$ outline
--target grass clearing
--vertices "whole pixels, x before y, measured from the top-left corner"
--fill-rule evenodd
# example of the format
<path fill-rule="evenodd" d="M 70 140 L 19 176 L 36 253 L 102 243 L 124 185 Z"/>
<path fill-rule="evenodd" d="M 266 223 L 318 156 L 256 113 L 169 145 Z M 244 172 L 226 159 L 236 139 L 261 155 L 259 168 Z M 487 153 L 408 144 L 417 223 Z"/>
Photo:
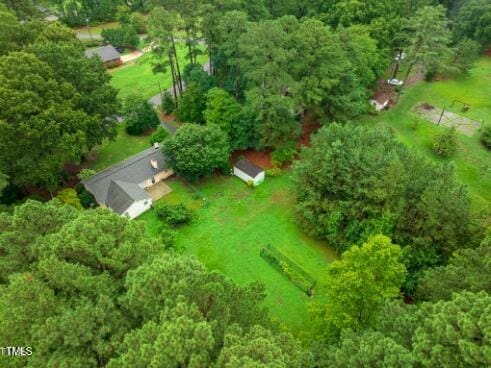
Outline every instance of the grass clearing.
<path fill-rule="evenodd" d="M 99 25 L 90 26 L 90 33 L 95 36 L 100 36 L 101 32 L 105 29 L 112 29 L 120 27 L 120 23 L 117 21 L 113 21 L 115 22 L 110 22 L 98 24 Z M 74 28 L 74 32 L 85 34 L 89 34 L 89 30 L 87 26 L 82 26 L 80 27 Z"/>
<path fill-rule="evenodd" d="M 169 68 L 165 73 L 154 74 L 152 70 L 152 56 L 149 52 L 132 62 L 130 62 L 119 67 L 108 70 L 112 77 L 111 84 L 119 90 L 118 97 L 123 99 L 133 93 L 139 94 L 148 99 L 159 93 L 159 81 L 163 92 L 172 86 L 172 76 Z M 188 63 L 187 56 L 187 49 L 183 43 L 177 44 L 177 50 L 179 63 L 182 73 L 185 67 Z M 203 64 L 207 58 L 206 54 L 198 57 L 198 61 Z"/>
<path fill-rule="evenodd" d="M 136 136 L 127 134 L 124 128 L 124 124 L 119 124 L 117 128 L 117 135 L 114 141 L 107 140 L 100 145 L 93 148 L 90 155 L 93 159 L 87 162 L 86 167 L 98 171 L 100 171 L 133 155 L 142 151 L 150 146 L 150 135 Z"/>
<path fill-rule="evenodd" d="M 470 137 L 458 133 L 459 148 L 455 156 L 451 158 L 442 158 L 435 155 L 432 150 L 432 141 L 434 136 L 447 128 L 424 121 L 419 123 L 414 130 L 414 124 L 415 114 L 410 111 L 417 103 L 426 102 L 439 108 L 444 107 L 448 110 L 477 121 L 484 121 L 484 124 L 491 124 L 491 58 L 481 58 L 474 68 L 465 76 L 455 79 L 428 83 L 423 81 L 411 87 L 407 88 L 396 106 L 375 116 L 367 116 L 361 119 L 364 123 L 373 124 L 383 122 L 388 123 L 395 131 L 400 140 L 409 146 L 415 148 L 432 160 L 443 162 L 454 162 L 459 179 L 467 186 L 473 202 L 473 209 L 476 213 L 490 208 L 491 198 L 491 153 L 479 142 L 480 136 L 480 130 Z M 460 100 L 470 105 L 470 109 L 464 114 L 461 110 L 461 105 L 456 103 L 452 104 L 452 100 Z"/>
<path fill-rule="evenodd" d="M 176 179 L 166 182 L 174 191 L 161 200 L 171 204 L 183 203 L 187 206 L 196 210 L 197 218 L 192 224 L 179 228 L 177 239 L 178 246 L 185 248 L 185 253 L 195 256 L 209 268 L 223 273 L 238 283 L 244 285 L 258 280 L 265 285 L 267 294 L 266 305 L 269 309 L 273 318 L 295 333 L 299 333 L 308 329 L 310 318 L 307 305 L 312 301 L 322 299 L 322 282 L 328 264 L 337 258 L 336 252 L 324 242 L 313 239 L 306 235 L 297 227 L 294 217 L 294 207 L 293 184 L 291 180 L 291 172 L 286 171 L 279 177 L 266 179 L 264 183 L 254 189 L 249 188 L 240 179 L 233 177 L 217 176 L 201 182 L 195 187 L 207 198 L 208 206 L 202 206 L 202 200 L 194 196 L 182 182 Z M 268 244 L 275 247 L 315 278 L 319 284 L 315 289 L 316 297 L 310 299 L 282 274 L 260 257 L 260 249 Z M 161 224 L 154 211 L 149 211 L 140 217 L 138 221 L 144 221 L 149 235 L 157 236 Z"/>

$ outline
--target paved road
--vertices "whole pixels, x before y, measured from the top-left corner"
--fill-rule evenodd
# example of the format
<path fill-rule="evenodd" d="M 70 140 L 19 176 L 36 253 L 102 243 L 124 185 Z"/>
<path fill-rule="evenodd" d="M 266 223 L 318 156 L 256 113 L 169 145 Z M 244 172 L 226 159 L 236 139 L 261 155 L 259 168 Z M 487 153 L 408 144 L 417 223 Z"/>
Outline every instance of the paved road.
<path fill-rule="evenodd" d="M 172 125 L 171 125 L 163 120 L 161 120 L 161 126 L 163 126 L 170 134 L 174 134 L 176 132 L 177 128 Z"/>
<path fill-rule="evenodd" d="M 150 98 L 149 102 L 155 107 L 160 106 L 162 102 L 160 93 Z M 208 60 L 204 63 L 203 68 L 203 70 L 208 73 L 210 73 L 210 60 Z M 172 86 L 165 91 L 171 94 L 172 95 L 174 95 L 174 90 Z M 177 97 L 179 95 L 179 91 L 176 85 L 176 93 Z M 184 91 L 186 87 L 184 81 L 183 84 L 183 89 Z"/>

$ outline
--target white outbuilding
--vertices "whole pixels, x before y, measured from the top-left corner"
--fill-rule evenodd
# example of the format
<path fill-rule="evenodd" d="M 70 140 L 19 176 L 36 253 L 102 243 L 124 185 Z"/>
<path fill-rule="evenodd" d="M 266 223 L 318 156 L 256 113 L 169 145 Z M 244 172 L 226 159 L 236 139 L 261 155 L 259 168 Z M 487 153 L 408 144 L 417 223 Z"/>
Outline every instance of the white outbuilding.
<path fill-rule="evenodd" d="M 253 186 L 257 186 L 263 182 L 265 178 L 265 172 L 263 169 L 247 160 L 248 159 L 241 159 L 235 163 L 233 170 L 233 174 L 241 179 L 247 183 L 252 183 Z"/>
<path fill-rule="evenodd" d="M 387 108 L 389 104 L 390 100 L 390 93 L 382 91 L 380 91 L 373 95 L 370 101 L 370 102 L 376 111 L 380 111 Z"/>

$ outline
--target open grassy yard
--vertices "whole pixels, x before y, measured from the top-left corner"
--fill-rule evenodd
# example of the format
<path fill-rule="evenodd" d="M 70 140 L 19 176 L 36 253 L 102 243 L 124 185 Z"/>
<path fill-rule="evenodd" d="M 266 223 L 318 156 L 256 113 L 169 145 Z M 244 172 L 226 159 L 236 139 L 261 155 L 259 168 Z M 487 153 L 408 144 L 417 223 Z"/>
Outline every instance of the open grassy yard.
<path fill-rule="evenodd" d="M 163 92 L 172 86 L 172 78 L 170 68 L 167 72 L 155 74 L 152 70 L 151 54 L 147 53 L 134 61 L 114 69 L 108 70 L 112 77 L 111 84 L 120 91 L 118 97 L 123 98 L 133 93 L 142 95 L 146 98 L 150 98 L 159 93 L 159 81 Z M 184 44 L 178 44 L 178 54 L 181 73 L 188 62 L 186 55 L 187 50 Z M 206 54 L 198 57 L 198 61 L 203 64 L 207 58 Z"/>
<path fill-rule="evenodd" d="M 102 170 L 109 166 L 119 162 L 149 147 L 150 136 L 146 135 L 142 136 L 134 136 L 127 134 L 124 128 L 124 124 L 120 124 L 117 129 L 117 138 L 113 141 L 107 141 L 100 145 L 93 148 L 90 155 L 91 159 L 87 162 L 86 167 L 98 171 Z"/>
<path fill-rule="evenodd" d="M 112 22 L 102 23 L 101 24 L 95 25 L 91 25 L 90 28 L 90 33 L 95 36 L 100 36 L 101 32 L 105 29 L 112 29 L 120 27 L 120 23 L 116 21 Z M 89 30 L 87 26 L 81 26 L 73 29 L 78 33 L 89 34 Z"/>
<path fill-rule="evenodd" d="M 421 102 L 426 102 L 436 107 L 449 110 L 471 119 L 484 122 L 484 124 L 491 124 L 491 58 L 480 58 L 475 68 L 470 71 L 469 75 L 455 79 L 428 83 L 424 81 L 406 89 L 396 106 L 387 111 L 375 116 L 368 116 L 360 120 L 370 124 L 382 122 L 388 123 L 395 131 L 400 140 L 409 146 L 414 147 L 432 160 L 455 163 L 458 176 L 462 182 L 466 184 L 473 202 L 473 207 L 476 212 L 490 207 L 491 199 L 491 154 L 479 143 L 480 131 L 469 137 L 458 132 L 459 150 L 453 158 L 441 158 L 435 155 L 432 150 L 432 140 L 434 136 L 447 128 L 435 125 L 429 122 L 420 122 L 414 129 L 414 122 L 416 115 L 410 111 L 415 105 Z M 452 107 L 452 101 L 456 99 L 462 101 L 470 105 L 470 109 L 465 113 L 461 112 L 462 105 L 455 103 Z"/>
<path fill-rule="evenodd" d="M 203 201 L 196 196 L 180 181 L 176 179 L 168 182 L 174 192 L 161 200 L 171 204 L 183 203 L 196 211 L 197 219 L 190 225 L 182 227 L 178 230 L 177 243 L 188 254 L 194 255 L 208 267 L 223 273 L 238 283 L 243 284 L 259 281 L 265 285 L 267 294 L 266 303 L 273 317 L 295 333 L 307 330 L 309 323 L 308 304 L 314 300 L 319 300 L 321 294 L 323 276 L 329 263 L 338 257 L 336 253 L 324 242 L 315 240 L 305 235 L 295 224 L 293 186 L 290 180 L 291 172 L 284 172 L 279 178 L 266 178 L 265 182 L 255 189 L 251 189 L 237 178 L 220 176 L 211 178 L 199 183 L 196 187 L 206 199 L 207 205 L 203 206 Z M 259 256 L 260 248 L 270 243 L 286 255 L 321 283 L 315 289 L 316 296 L 309 298 L 284 276 Z M 161 224 L 154 211 L 149 211 L 140 217 L 139 221 L 145 221 L 147 232 L 157 237 Z"/>

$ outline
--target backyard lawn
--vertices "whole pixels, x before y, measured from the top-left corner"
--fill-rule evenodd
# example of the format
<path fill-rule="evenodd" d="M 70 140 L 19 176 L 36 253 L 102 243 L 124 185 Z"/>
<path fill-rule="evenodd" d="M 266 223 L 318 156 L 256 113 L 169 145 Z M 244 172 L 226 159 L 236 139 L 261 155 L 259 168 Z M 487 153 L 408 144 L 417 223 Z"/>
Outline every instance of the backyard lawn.
<path fill-rule="evenodd" d="M 172 86 L 172 77 L 169 68 L 168 72 L 155 74 L 152 70 L 152 55 L 148 53 L 132 62 L 130 62 L 117 68 L 108 70 L 112 77 L 111 84 L 120 91 L 118 97 L 124 98 L 130 94 L 135 93 L 149 99 L 159 93 L 159 81 L 163 92 Z M 177 45 L 178 48 L 179 62 L 182 73 L 188 62 L 187 55 L 187 49 L 182 43 Z M 197 58 L 200 63 L 204 64 L 207 58 L 207 55 L 201 55 Z"/>
<path fill-rule="evenodd" d="M 90 26 L 90 33 L 94 36 L 100 36 L 102 30 L 107 29 L 111 29 L 120 27 L 120 23 L 116 21 L 115 22 L 111 22 L 103 23 L 98 25 Z M 74 32 L 85 34 L 89 34 L 89 30 L 86 26 L 82 26 L 80 27 L 74 28 Z"/>
<path fill-rule="evenodd" d="M 486 124 L 491 124 L 491 58 L 480 58 L 475 68 L 471 70 L 468 76 L 455 79 L 428 83 L 424 81 L 406 89 L 398 104 L 389 110 L 378 115 L 365 117 L 361 120 L 371 124 L 382 122 L 388 123 L 395 131 L 400 140 L 409 146 L 414 147 L 431 159 L 446 162 L 452 161 L 455 165 L 458 176 L 462 182 L 466 184 L 473 202 L 473 207 L 476 212 L 490 207 L 491 199 L 491 153 L 479 143 L 480 130 L 470 137 L 458 132 L 459 146 L 457 154 L 452 158 L 446 159 L 435 156 L 432 151 L 432 138 L 447 128 L 424 121 L 418 123 L 414 129 L 415 114 L 410 111 L 415 105 L 424 102 L 441 109 L 445 106 L 447 110 Z M 470 109 L 466 112 L 461 111 L 462 104 L 452 103 L 454 99 L 470 104 Z"/>
<path fill-rule="evenodd" d="M 146 135 L 142 136 L 134 136 L 127 134 L 124 128 L 124 123 L 117 126 L 117 138 L 113 141 L 107 140 L 102 144 L 93 148 L 90 154 L 90 158 L 85 166 L 88 168 L 98 171 L 102 170 L 129 157 L 130 156 L 140 152 L 150 146 L 150 136 Z"/>
<path fill-rule="evenodd" d="M 285 172 L 278 178 L 266 178 L 265 183 L 252 190 L 236 177 L 219 176 L 208 179 L 196 185 L 197 190 L 206 198 L 206 204 L 180 181 L 175 179 L 168 182 L 174 191 L 161 200 L 167 203 L 183 203 L 196 211 L 197 219 L 191 224 L 178 229 L 177 245 L 183 248 L 185 253 L 195 256 L 209 268 L 223 273 L 240 284 L 245 284 L 260 280 L 265 286 L 267 294 L 266 305 L 270 310 L 272 317 L 280 322 L 287 328 L 296 333 L 307 330 L 310 319 L 308 311 L 308 304 L 321 298 L 323 276 L 329 263 L 337 258 L 336 253 L 324 242 L 315 240 L 305 235 L 295 224 L 293 186 L 290 180 L 291 172 Z M 321 283 L 314 289 L 315 297 L 310 299 L 282 274 L 265 261 L 259 254 L 261 248 L 268 244 L 277 248 Z M 161 224 L 154 211 L 149 211 L 140 217 L 139 221 L 144 221 L 148 232 L 157 237 Z"/>

